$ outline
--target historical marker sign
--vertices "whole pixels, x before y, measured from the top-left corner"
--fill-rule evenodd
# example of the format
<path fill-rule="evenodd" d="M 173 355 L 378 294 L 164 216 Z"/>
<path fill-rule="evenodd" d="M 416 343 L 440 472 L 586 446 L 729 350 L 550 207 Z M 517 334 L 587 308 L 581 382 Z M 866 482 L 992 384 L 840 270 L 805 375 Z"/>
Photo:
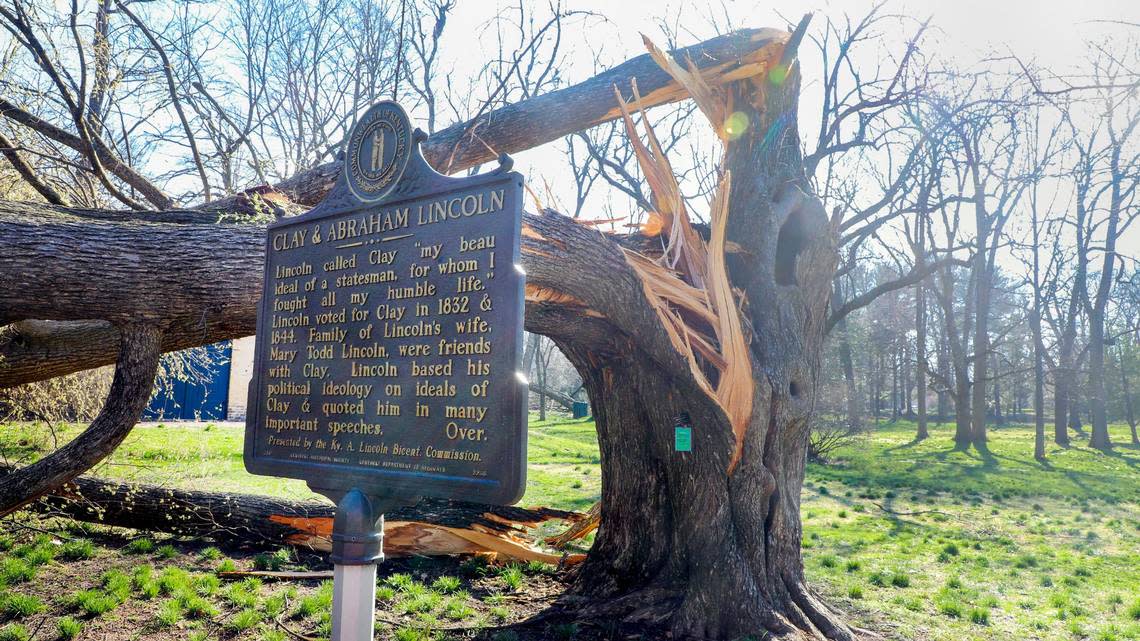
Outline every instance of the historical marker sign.
<path fill-rule="evenodd" d="M 357 121 L 347 146 L 344 172 L 330 196 L 311 212 L 271 224 L 268 233 L 265 276 L 245 444 L 246 468 L 253 473 L 298 478 L 327 493 L 356 488 L 375 496 L 432 496 L 511 504 L 521 496 L 525 479 L 526 383 L 517 373 L 521 361 L 524 282 L 519 262 L 522 177 L 509 171 L 509 160 L 492 173 L 457 180 L 434 173 L 419 153 L 420 132 L 413 132 L 401 107 L 389 102 L 373 106 Z"/>

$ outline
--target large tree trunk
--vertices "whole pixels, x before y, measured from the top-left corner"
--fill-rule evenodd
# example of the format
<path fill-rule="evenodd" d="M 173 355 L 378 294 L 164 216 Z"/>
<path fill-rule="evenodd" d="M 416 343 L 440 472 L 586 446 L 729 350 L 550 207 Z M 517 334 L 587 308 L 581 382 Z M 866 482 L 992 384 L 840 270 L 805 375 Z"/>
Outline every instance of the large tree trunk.
<path fill-rule="evenodd" d="M 1130 427 L 1132 443 L 1134 445 L 1140 445 L 1140 437 L 1138 437 L 1137 422 L 1131 393 L 1130 382 L 1127 374 L 1125 357 L 1123 347 L 1118 347 L 1118 359 L 1123 399 L 1126 415 L 1126 419 Z"/>
<path fill-rule="evenodd" d="M 795 115 L 796 78 L 781 87 L 758 81 L 768 97 L 765 105 L 752 104 L 750 86 L 738 87 L 733 104 L 744 109 L 754 130 L 728 147 L 727 168 L 733 176 L 727 234 L 740 248 L 727 256 L 731 282 L 744 292 L 751 329 L 752 414 L 743 433 L 741 461 L 732 471 L 733 429 L 721 408 L 701 389 L 645 304 L 614 306 L 617 300 L 641 293 L 641 285 L 603 243 L 594 243 L 599 253 L 575 294 L 614 324 L 610 349 L 584 342 L 570 327 L 545 329 L 579 370 L 594 402 L 603 470 L 601 527 L 575 586 L 575 604 L 596 616 L 613 616 L 667 628 L 678 638 L 736 638 L 749 635 L 760 637 L 853 639 L 853 633 L 806 589 L 800 552 L 801 530 L 799 504 L 831 277 L 835 262 L 834 241 L 821 204 L 808 196 L 795 128 L 787 123 L 776 147 L 763 145 L 768 128 Z M 692 427 L 692 452 L 674 452 L 674 429 L 679 426 Z"/>
<path fill-rule="evenodd" d="M 987 419 L 987 387 L 990 340 L 988 330 L 991 276 L 985 265 L 984 247 L 980 246 L 974 250 L 983 256 L 975 260 L 982 261 L 977 273 L 975 294 L 976 300 L 972 365 L 973 383 L 970 406 L 971 422 L 971 443 L 979 449 L 985 448 L 987 443 L 986 423 Z"/>
<path fill-rule="evenodd" d="M 854 370 L 851 341 L 848 332 L 848 327 L 846 314 L 838 319 L 830 335 L 839 342 L 838 347 L 840 364 L 843 371 L 846 397 L 846 420 L 849 429 L 856 430 L 861 428 L 862 419 Z M 832 302 L 832 308 L 835 309 L 842 305 L 842 296 L 838 281 L 833 285 Z"/>
<path fill-rule="evenodd" d="M 1107 424 L 1105 370 L 1105 350 L 1104 319 L 1095 308 L 1094 313 L 1090 315 L 1089 356 L 1090 360 L 1088 380 L 1091 433 L 1089 446 L 1098 449 L 1108 449 L 1112 447 Z"/>
<path fill-rule="evenodd" d="M 916 286 L 915 296 L 916 316 L 916 383 L 917 423 L 916 440 L 926 439 L 929 435 L 927 424 L 928 420 L 927 411 L 927 361 L 925 292 L 924 285 L 921 283 Z"/>
<path fill-rule="evenodd" d="M 1042 323 L 1040 289 L 1038 277 L 1038 259 L 1035 247 L 1034 254 L 1034 279 L 1033 286 L 1034 290 L 1030 321 L 1033 344 L 1034 376 L 1034 385 L 1033 400 L 1035 427 L 1035 438 L 1034 455 L 1036 460 L 1044 461 L 1046 457 L 1045 444 L 1045 421 L 1044 410 L 1045 398 L 1044 385 L 1044 370 L 1045 348 L 1042 335 Z"/>

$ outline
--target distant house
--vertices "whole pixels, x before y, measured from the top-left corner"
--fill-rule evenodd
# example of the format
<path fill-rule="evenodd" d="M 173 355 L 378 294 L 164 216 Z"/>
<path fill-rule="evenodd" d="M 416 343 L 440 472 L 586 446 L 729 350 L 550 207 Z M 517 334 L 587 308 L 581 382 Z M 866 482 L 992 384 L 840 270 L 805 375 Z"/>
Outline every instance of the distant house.
<path fill-rule="evenodd" d="M 195 381 L 175 380 L 169 389 L 155 395 L 144 412 L 142 420 L 155 421 L 196 420 L 211 421 L 242 421 L 245 417 L 248 388 L 252 373 L 254 346 L 254 337 L 247 337 L 236 340 L 221 342 L 208 346 L 214 365 L 199 371 Z"/>

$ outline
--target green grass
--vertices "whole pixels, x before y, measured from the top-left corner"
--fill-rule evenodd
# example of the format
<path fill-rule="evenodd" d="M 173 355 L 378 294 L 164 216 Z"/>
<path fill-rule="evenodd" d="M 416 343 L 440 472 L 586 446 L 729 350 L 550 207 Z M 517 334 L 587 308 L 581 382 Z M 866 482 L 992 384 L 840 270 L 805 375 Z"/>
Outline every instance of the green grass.
<path fill-rule="evenodd" d="M 805 568 L 811 583 L 831 601 L 854 612 L 857 623 L 888 621 L 900 637 L 947 641 L 979 641 L 997 638 L 1067 641 L 1085 638 L 1140 639 L 1140 617 L 1131 618 L 1128 605 L 1135 601 L 1140 615 L 1140 450 L 1124 444 L 1107 455 L 1077 444 L 1068 449 L 1049 446 L 1045 465 L 1033 460 L 1033 433 L 1030 427 L 990 428 L 991 445 L 987 453 L 954 451 L 951 426 L 932 426 L 931 439 L 913 444 L 914 424 L 900 421 L 838 451 L 830 464 L 809 464 L 802 504 Z M 1113 426 L 1114 441 L 1127 444 L 1127 430 Z M 828 557 L 845 561 L 831 565 Z"/>
<path fill-rule="evenodd" d="M 1005 497 L 1047 497 L 1065 500 L 1080 497 L 1133 502 L 1140 502 L 1140 484 L 1121 482 L 1122 479 L 1135 479 L 1140 462 L 1140 450 L 1127 444 L 1131 440 L 1126 427 L 1114 424 L 1110 431 L 1117 446 L 1109 455 L 1087 447 L 1085 441 L 1075 438 L 1071 447 L 1063 448 L 1047 441 L 1047 462 L 1043 465 L 1033 460 L 1032 428 L 1021 426 L 989 429 L 989 453 L 955 450 L 952 441 L 952 426 L 933 427 L 931 437 L 919 443 L 912 442 L 915 429 L 913 422 L 901 421 L 893 425 L 880 427 L 860 445 L 842 448 L 836 455 L 837 463 L 828 465 L 810 464 L 809 477 L 824 481 L 837 481 L 882 490 L 951 492 L 962 497 L 975 493 Z"/>
<path fill-rule="evenodd" d="M 45 607 L 42 601 L 38 598 L 32 595 L 16 594 L 0 594 L 0 612 L 8 618 L 17 619 L 28 617 L 44 611 Z"/>
<path fill-rule="evenodd" d="M 79 621 L 71 617 L 63 617 L 57 620 L 56 625 L 58 638 L 65 641 L 73 639 L 79 635 L 84 625 Z"/>
<path fill-rule="evenodd" d="M 250 475 L 245 470 L 242 457 L 244 435 L 242 428 L 219 426 L 208 429 L 201 424 L 140 424 L 94 474 L 115 479 L 171 485 L 186 489 L 255 493 L 301 500 L 318 498 L 303 481 Z M 592 421 L 555 418 L 542 422 L 532 417 L 529 426 L 529 461 L 526 493 L 521 503 L 525 505 L 546 505 L 567 509 L 586 509 L 595 502 L 600 494 L 599 456 L 595 429 Z M 0 428 L 0 452 L 11 461 L 31 462 L 54 448 L 49 433 L 41 424 L 13 423 Z M 60 441 L 72 438 L 87 426 L 73 424 L 56 427 L 56 434 Z M 152 548 L 139 553 L 152 553 Z"/>
<path fill-rule="evenodd" d="M 810 583 L 829 601 L 848 611 L 856 624 L 874 628 L 887 620 L 894 636 L 932 641 L 975 641 L 998 638 L 1056 641 L 1105 640 L 1140 641 L 1140 449 L 1121 444 L 1107 455 L 1076 442 L 1068 449 L 1049 445 L 1045 464 L 1032 459 L 1032 429 L 1023 426 L 992 428 L 987 452 L 954 450 L 951 425 L 931 426 L 931 438 L 913 443 L 914 424 L 899 421 L 837 451 L 831 464 L 809 464 L 802 502 L 804 561 Z M 211 618 L 231 636 L 278 641 L 267 622 L 283 614 L 317 636 L 328 635 L 331 582 L 287 596 L 252 581 L 219 584 L 212 571 L 238 567 L 214 548 L 176 558 L 175 566 L 158 570 L 134 560 L 121 575 L 104 575 L 93 588 L 89 582 L 70 600 L 84 616 L 96 616 L 118 607 L 125 583 L 132 599 L 153 599 L 148 620 L 193 635 L 197 618 Z M 241 465 L 242 429 L 191 425 L 140 426 L 97 474 L 128 480 L 151 481 L 197 489 L 252 492 L 303 499 L 313 496 L 301 482 L 249 476 Z M 408 619 L 384 633 L 384 638 L 441 639 L 440 621 L 500 625 L 517 618 L 510 593 L 528 590 L 528 578 L 550 569 L 540 564 L 494 567 L 474 559 L 441 576 L 413 570 L 384 577 L 376 590 L 383 607 Z M 521 504 L 585 510 L 598 498 L 601 483 L 595 430 L 592 422 L 557 418 L 542 422 L 531 419 L 527 489 Z M 61 545 L 49 537 L 0 536 L 0 589 L 10 594 L 64 562 L 116 553 L 90 548 L 81 539 Z M 14 425 L 0 431 L 0 451 L 11 460 L 31 460 L 50 445 L 37 441 L 38 427 Z M 156 563 L 174 549 L 139 538 L 121 552 L 151 555 L 144 560 Z M 241 561 L 244 566 L 274 569 L 296 562 L 287 550 Z M 1113 425 L 1114 441 L 1127 444 L 1127 430 Z M 551 639 L 571 631 L 550 629 Z"/>
<path fill-rule="evenodd" d="M 29 641 L 30 637 L 30 633 L 24 625 L 18 624 L 9 624 L 0 629 L 0 641 Z"/>

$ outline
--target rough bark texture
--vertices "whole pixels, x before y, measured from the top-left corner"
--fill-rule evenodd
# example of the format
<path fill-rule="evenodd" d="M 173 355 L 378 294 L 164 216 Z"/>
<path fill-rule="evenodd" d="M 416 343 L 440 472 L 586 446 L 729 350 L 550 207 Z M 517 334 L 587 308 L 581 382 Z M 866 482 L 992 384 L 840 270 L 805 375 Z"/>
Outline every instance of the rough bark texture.
<path fill-rule="evenodd" d="M 0 478 L 0 515 L 7 514 L 34 500 L 85 471 L 112 452 L 122 441 L 138 421 L 150 396 L 160 354 L 160 330 L 150 325 L 136 323 L 122 326 L 120 351 L 112 384 L 105 405 L 88 428 L 66 445 L 39 461 Z"/>
<path fill-rule="evenodd" d="M 43 514 L 102 524 L 214 540 L 233 546 L 274 547 L 288 544 L 305 546 L 320 551 L 329 551 L 334 505 L 321 501 L 295 501 L 255 495 L 181 490 L 154 485 L 124 483 L 81 476 L 52 491 L 30 507 Z M 511 559 L 559 563 L 564 557 L 536 550 L 523 529 L 554 518 L 577 522 L 582 514 L 546 508 L 527 509 L 438 500 L 424 500 L 416 505 L 396 508 L 385 515 L 385 555 L 392 556 L 492 553 Z M 20 470 L 0 465 L 0 481 Z"/>
<path fill-rule="evenodd" d="M 118 336 L 112 325 L 89 322 L 108 318 L 88 304 L 69 310 L 66 304 L 55 305 L 31 288 L 50 285 L 50 279 L 34 271 L 60 258 L 72 269 L 99 268 L 97 280 L 107 287 L 91 292 L 87 304 L 106 293 L 130 306 L 117 312 L 112 304 L 100 306 L 111 313 L 129 317 L 139 312 L 161 317 L 169 328 L 164 337 L 164 352 L 251 334 L 259 281 L 243 277 L 227 281 L 219 275 L 250 274 L 259 269 L 264 232 L 251 225 L 224 223 L 209 231 L 202 226 L 217 224 L 221 213 L 251 213 L 250 195 L 244 193 L 210 202 L 207 211 L 126 212 L 54 209 L 40 205 L 0 202 L 0 255 L 15 257 L 28 250 L 36 260 L 21 261 L 13 271 L 31 281 L 0 291 L 0 325 L 23 320 L 69 320 L 67 325 L 29 327 L 27 323 L 10 326 L 0 336 L 0 387 L 11 386 L 110 364 L 117 354 Z M 637 81 L 645 107 L 686 99 L 688 94 L 647 55 L 641 55 L 577 85 L 486 113 L 433 134 L 423 145 L 425 157 L 440 171 L 459 172 L 495 158 L 498 153 L 521 151 L 620 116 L 612 95 L 615 84 L 628 93 L 632 79 Z M 744 29 L 679 50 L 672 55 L 684 64 L 690 59 L 712 86 L 732 80 L 749 57 L 778 41 L 784 34 L 770 29 Z M 326 195 L 342 169 L 339 160 L 314 168 L 264 190 L 277 192 L 297 205 L 312 207 Z M 172 283 L 199 281 L 199 273 L 180 270 L 204 268 L 205 281 L 225 300 L 207 302 L 196 285 L 182 295 Z M 23 113 L 0 100 L 0 115 L 18 119 Z M 144 221 L 164 227 L 132 230 L 122 224 Z M 130 276 L 137 273 L 164 274 L 152 284 Z M 175 225 L 194 225 L 182 238 L 175 238 Z M 88 242 L 72 243 L 60 234 L 75 232 Z M 157 260 L 164 254 L 176 262 L 168 271 Z M 68 299 L 82 298 L 82 287 L 73 284 Z M 166 310 L 165 295 L 175 295 L 177 305 Z M 51 276 L 81 273 L 55 269 Z M 235 254 L 222 255 L 218 247 L 232 248 Z M 53 130 L 45 134 L 66 137 L 67 133 Z M 93 225 L 90 237 L 78 230 Z M 128 236 L 117 243 L 113 236 L 121 232 Z M 151 234 L 163 236 L 151 244 Z"/>

